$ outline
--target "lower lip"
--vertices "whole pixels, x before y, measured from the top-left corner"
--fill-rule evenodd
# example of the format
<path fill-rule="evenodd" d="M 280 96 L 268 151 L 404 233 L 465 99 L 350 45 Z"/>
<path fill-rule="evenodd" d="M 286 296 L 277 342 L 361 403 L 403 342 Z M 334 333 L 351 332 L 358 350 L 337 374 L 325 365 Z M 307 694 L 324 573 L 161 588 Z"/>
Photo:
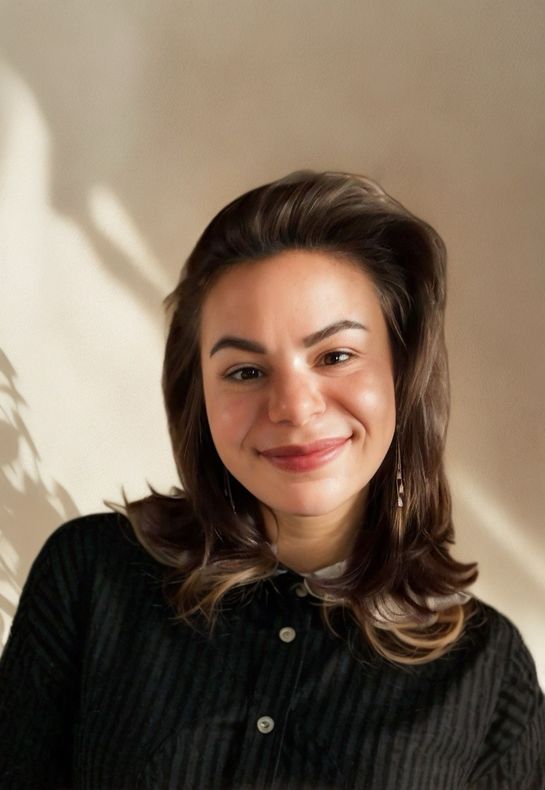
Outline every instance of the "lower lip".
<path fill-rule="evenodd" d="M 325 465 L 335 459 L 342 451 L 349 440 L 347 439 L 343 442 L 323 450 L 303 455 L 287 456 L 264 456 L 268 461 L 276 467 L 287 471 L 296 472 L 303 472 L 310 471 Z"/>

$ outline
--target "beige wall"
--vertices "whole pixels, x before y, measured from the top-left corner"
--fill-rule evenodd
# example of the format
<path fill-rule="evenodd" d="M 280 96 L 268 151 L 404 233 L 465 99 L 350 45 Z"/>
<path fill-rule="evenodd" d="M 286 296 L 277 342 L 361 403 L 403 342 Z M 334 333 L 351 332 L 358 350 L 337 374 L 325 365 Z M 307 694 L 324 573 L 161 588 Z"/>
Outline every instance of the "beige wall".
<path fill-rule="evenodd" d="M 1 527 L 0 607 L 4 640 L 28 566 L 46 537 L 65 517 L 102 509 L 101 499 L 118 497 L 122 483 L 132 497 L 145 492 L 145 480 L 163 488 L 175 482 L 159 391 L 163 330 L 160 300 L 174 283 L 183 260 L 210 215 L 241 190 L 299 167 L 345 169 L 368 174 L 439 228 L 450 250 L 450 296 L 448 318 L 453 400 L 448 459 L 455 498 L 460 557 L 480 560 L 482 575 L 475 591 L 514 619 L 530 646 L 545 684 L 544 393 L 545 282 L 544 157 L 545 12 L 542 2 L 417 0 L 374 2 L 350 0 L 270 0 L 45 2 L 18 0 L 0 5 L 0 284 L 0 464 Z"/>

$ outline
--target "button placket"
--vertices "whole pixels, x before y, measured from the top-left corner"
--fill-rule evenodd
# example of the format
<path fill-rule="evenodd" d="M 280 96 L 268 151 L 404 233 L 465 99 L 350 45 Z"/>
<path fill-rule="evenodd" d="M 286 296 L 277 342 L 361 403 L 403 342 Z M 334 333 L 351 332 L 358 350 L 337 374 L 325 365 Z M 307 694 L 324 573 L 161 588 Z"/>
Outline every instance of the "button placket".
<path fill-rule="evenodd" d="M 267 776 L 267 786 L 274 786 L 274 779 L 278 772 L 279 761 L 284 753 L 283 747 L 289 727 L 288 722 L 294 714 L 291 705 L 285 703 L 297 695 L 307 651 L 313 611 L 308 601 L 296 596 L 294 588 L 302 579 L 289 571 L 275 577 L 271 584 L 263 586 L 263 595 L 259 602 L 261 611 L 256 611 L 257 629 L 259 636 L 259 658 L 255 668 L 255 681 L 248 692 L 244 731 L 239 736 L 240 752 L 248 754 L 248 760 L 238 767 L 233 778 L 232 787 L 243 786 L 249 771 L 255 771 Z"/>

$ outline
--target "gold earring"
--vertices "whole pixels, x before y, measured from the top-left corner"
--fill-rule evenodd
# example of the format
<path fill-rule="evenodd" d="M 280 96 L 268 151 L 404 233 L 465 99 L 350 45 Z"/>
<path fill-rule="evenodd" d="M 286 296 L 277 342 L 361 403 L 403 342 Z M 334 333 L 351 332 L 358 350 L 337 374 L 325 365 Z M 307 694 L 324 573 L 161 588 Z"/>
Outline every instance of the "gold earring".
<path fill-rule="evenodd" d="M 396 436 L 396 477 L 397 499 L 397 506 L 402 509 L 404 505 L 403 494 L 404 496 L 404 487 L 402 474 L 401 461 L 401 457 L 398 437 Z"/>

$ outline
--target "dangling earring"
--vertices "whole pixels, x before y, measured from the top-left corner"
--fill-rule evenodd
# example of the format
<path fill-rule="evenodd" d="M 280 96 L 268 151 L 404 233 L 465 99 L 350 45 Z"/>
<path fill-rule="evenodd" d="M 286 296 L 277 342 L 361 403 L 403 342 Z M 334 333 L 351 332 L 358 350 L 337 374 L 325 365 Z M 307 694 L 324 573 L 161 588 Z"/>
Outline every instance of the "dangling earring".
<path fill-rule="evenodd" d="M 224 494 L 226 498 L 229 501 L 233 514 L 236 515 L 236 510 L 233 498 L 230 481 L 230 476 L 228 471 L 224 465 Z"/>
<path fill-rule="evenodd" d="M 397 506 L 402 509 L 404 505 L 403 497 L 404 493 L 404 489 L 402 473 L 401 462 L 401 457 L 399 444 L 399 440 L 396 433 L 396 477 L 397 499 Z"/>

